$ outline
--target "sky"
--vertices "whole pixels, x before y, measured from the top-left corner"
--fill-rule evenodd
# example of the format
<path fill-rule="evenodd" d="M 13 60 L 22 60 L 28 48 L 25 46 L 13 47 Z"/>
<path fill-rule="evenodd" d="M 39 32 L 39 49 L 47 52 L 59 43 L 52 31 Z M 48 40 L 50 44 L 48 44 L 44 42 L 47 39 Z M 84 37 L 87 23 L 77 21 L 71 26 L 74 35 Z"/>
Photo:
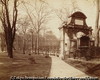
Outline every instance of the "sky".
<path fill-rule="evenodd" d="M 96 13 L 96 4 L 92 2 L 95 0 L 46 0 L 45 1 L 49 3 L 47 4 L 49 4 L 51 8 L 55 9 L 59 9 L 57 10 L 61 9 L 61 7 L 64 3 L 64 6 L 68 6 L 69 10 L 70 9 L 72 8 L 71 1 L 76 1 L 77 6 L 81 9 L 79 10 L 84 13 L 87 17 L 86 21 L 87 25 L 92 27 L 94 30 L 95 25 Z M 46 26 L 49 28 L 51 29 L 49 30 L 52 30 L 55 35 L 59 38 L 60 37 L 59 33 L 60 35 L 58 27 L 59 28 L 61 25 L 62 22 L 55 13 L 56 12 L 52 12 L 51 20 L 48 22 Z M 25 12 L 23 12 L 20 8 L 19 12 L 19 16 L 21 14 L 22 15 L 26 15 Z"/>
<path fill-rule="evenodd" d="M 94 26 L 95 26 L 95 19 L 96 19 L 96 4 L 93 3 L 93 0 L 76 0 L 76 2 L 79 8 L 79 7 L 81 12 L 83 12 L 87 16 L 86 22 L 88 26 L 91 26 L 94 29 Z M 59 18 L 57 18 L 57 16 L 55 16 L 55 18 L 52 19 L 51 22 L 48 25 L 50 24 L 50 26 L 56 36 L 59 38 L 59 30 L 58 27 L 60 27 L 61 21 Z M 67 1 L 67 4 L 66 4 L 67 5 L 67 4 L 71 4 L 70 2 L 71 0 L 48 0 L 48 2 L 51 6 L 53 6 L 55 9 L 58 9 L 61 8 L 61 6 L 64 1 Z M 71 5 L 70 6 L 71 6 Z M 71 8 L 71 7 L 70 7 Z M 54 15 L 55 15 L 55 14 Z"/>

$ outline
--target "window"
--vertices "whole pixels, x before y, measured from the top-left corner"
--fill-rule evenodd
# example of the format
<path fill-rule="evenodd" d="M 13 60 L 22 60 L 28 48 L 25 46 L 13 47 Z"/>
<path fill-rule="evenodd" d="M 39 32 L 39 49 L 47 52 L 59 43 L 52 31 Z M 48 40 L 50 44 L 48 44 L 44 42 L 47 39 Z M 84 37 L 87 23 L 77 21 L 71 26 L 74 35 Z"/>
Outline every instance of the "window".
<path fill-rule="evenodd" d="M 83 20 L 77 19 L 75 19 L 75 24 L 79 25 L 83 25 Z"/>

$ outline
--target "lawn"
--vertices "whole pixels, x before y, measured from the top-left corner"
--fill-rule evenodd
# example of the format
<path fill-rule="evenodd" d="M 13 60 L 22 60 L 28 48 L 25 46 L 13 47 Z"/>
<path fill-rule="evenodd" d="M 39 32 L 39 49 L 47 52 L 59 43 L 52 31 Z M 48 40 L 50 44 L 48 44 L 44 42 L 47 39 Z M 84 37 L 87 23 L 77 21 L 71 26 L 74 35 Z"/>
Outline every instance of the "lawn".
<path fill-rule="evenodd" d="M 98 77 L 100 80 L 100 60 L 97 59 L 88 61 L 84 60 L 80 59 L 82 60 L 79 59 L 67 58 L 64 60 L 64 61 L 70 65 L 78 69 L 83 72 L 92 77 Z"/>
<path fill-rule="evenodd" d="M 43 77 L 47 76 L 48 77 L 50 72 L 51 66 L 51 62 L 52 62 L 50 57 L 48 58 L 43 57 L 45 56 L 33 54 L 30 56 L 34 57 L 34 58 L 36 62 L 36 64 L 32 63 L 30 63 L 29 56 L 28 54 L 23 54 L 19 52 L 14 52 L 14 58 L 12 58 L 12 59 L 8 57 L 6 52 L 4 52 L 2 53 L 1 51 L 0 56 L 0 80 L 10 80 L 10 77 L 13 76 L 19 77 L 23 77 L 27 76 L 28 77 Z"/>

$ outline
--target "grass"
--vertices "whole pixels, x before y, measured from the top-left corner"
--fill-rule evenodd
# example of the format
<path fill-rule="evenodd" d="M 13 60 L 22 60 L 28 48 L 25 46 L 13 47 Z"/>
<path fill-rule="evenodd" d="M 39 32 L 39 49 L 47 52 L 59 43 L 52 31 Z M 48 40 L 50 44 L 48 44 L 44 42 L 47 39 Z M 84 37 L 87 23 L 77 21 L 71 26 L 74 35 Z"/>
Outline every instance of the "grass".
<path fill-rule="evenodd" d="M 31 77 L 43 77 L 47 76 L 48 77 L 50 72 L 51 64 L 51 58 L 49 57 L 50 58 L 45 58 L 45 57 L 41 55 L 37 55 L 33 54 L 30 56 L 33 56 L 36 62 L 36 64 L 32 63 L 34 64 L 31 64 L 29 58 L 28 60 L 29 56 L 28 54 L 22 54 L 19 52 L 14 52 L 14 58 L 12 58 L 12 59 L 8 57 L 6 52 L 4 53 L 5 52 L 1 53 L 0 54 L 0 80 L 10 80 L 11 75 L 12 76 L 14 76 L 19 77 L 17 76 L 22 77 L 26 77 L 24 76 Z"/>
<path fill-rule="evenodd" d="M 70 65 L 80 70 L 90 76 L 94 77 L 98 77 L 100 80 L 100 60 L 95 60 L 97 59 L 88 61 L 84 60 L 76 59 L 70 58 L 66 58 L 64 61 Z"/>

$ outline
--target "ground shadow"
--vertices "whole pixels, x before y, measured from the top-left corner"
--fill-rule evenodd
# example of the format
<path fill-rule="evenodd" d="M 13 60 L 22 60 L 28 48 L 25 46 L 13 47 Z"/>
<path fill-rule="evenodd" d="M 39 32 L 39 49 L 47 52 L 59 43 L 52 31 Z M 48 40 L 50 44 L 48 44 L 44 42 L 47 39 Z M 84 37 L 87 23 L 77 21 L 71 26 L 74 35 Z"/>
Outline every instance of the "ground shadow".
<path fill-rule="evenodd" d="M 32 63 L 31 64 L 28 58 L 29 56 L 28 54 L 24 54 L 16 53 L 15 52 L 14 57 L 15 58 L 11 59 L 4 54 L 8 54 L 6 53 L 0 53 L 0 63 L 3 63 L 1 64 L 0 65 L 0 80 L 6 80 L 10 79 L 11 76 L 14 76 L 19 77 L 17 76 L 22 77 L 26 77 L 24 76 L 31 77 L 43 77 L 47 76 L 48 77 L 50 73 L 51 65 L 52 61 L 51 57 L 47 58 L 46 58 L 42 55 L 38 55 L 34 54 L 30 55 L 33 56 L 36 62 L 36 64 Z"/>
<path fill-rule="evenodd" d="M 91 75 L 91 74 L 95 76 L 100 77 L 100 64 L 95 64 L 94 66 L 89 68 L 86 72 L 87 74 Z"/>
<path fill-rule="evenodd" d="M 79 70 L 83 72 L 89 76 L 93 77 L 97 77 L 100 78 L 100 63 L 94 63 L 91 61 L 87 61 L 75 59 L 73 59 L 68 58 L 64 60 L 65 62 Z"/>

